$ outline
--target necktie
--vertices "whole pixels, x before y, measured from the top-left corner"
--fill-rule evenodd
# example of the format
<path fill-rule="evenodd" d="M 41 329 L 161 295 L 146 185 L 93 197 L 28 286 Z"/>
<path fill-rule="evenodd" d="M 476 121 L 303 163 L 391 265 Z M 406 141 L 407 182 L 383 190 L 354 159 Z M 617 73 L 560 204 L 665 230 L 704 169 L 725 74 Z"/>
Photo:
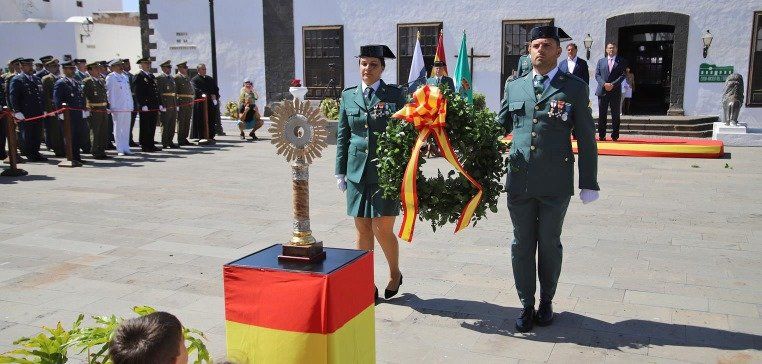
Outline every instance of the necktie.
<path fill-rule="evenodd" d="M 539 99 L 544 91 L 544 84 L 545 80 L 549 77 L 546 75 L 535 75 L 533 79 L 534 89 L 538 99 Z"/>
<path fill-rule="evenodd" d="M 608 60 L 608 64 L 609 72 L 611 72 L 613 68 L 614 60 L 613 58 L 609 58 Z"/>
<path fill-rule="evenodd" d="M 367 87 L 365 91 L 366 95 L 365 94 L 366 102 L 369 105 L 371 101 L 374 89 L 371 87 Z"/>

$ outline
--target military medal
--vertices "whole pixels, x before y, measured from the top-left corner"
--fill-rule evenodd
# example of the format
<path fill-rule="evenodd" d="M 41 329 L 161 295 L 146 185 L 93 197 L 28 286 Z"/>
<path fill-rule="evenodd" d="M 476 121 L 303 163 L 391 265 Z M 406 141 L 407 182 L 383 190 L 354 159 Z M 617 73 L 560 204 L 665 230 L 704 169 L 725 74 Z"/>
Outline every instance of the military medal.
<path fill-rule="evenodd" d="M 562 100 L 558 100 L 558 114 L 560 117 L 562 121 L 566 121 L 567 117 L 567 116 L 564 110 L 565 110 L 565 106 L 564 108 L 565 102 Z"/>
<path fill-rule="evenodd" d="M 557 115 L 556 109 L 557 103 L 557 101 L 555 100 L 551 100 L 550 103 L 550 109 L 548 113 L 548 116 L 552 117 L 556 117 Z"/>

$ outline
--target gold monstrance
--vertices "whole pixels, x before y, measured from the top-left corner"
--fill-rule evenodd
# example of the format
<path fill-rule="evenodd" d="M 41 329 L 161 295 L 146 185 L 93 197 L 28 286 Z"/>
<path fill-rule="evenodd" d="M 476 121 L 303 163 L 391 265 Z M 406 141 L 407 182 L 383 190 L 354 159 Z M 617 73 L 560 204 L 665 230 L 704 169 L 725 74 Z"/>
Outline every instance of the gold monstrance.
<path fill-rule="evenodd" d="M 289 243 L 284 244 L 279 260 L 287 260 L 313 262 L 325 259 L 322 242 L 315 239 L 311 232 L 309 214 L 309 165 L 313 160 L 321 156 L 321 150 L 327 146 L 325 141 L 327 136 L 326 122 L 319 109 L 311 107 L 310 102 L 294 97 L 293 101 L 287 100 L 275 106 L 274 113 L 271 117 L 272 124 L 268 131 L 272 134 L 272 143 L 276 145 L 277 154 L 283 155 L 292 166 L 293 213 L 294 217 L 293 226 L 293 235 Z"/>

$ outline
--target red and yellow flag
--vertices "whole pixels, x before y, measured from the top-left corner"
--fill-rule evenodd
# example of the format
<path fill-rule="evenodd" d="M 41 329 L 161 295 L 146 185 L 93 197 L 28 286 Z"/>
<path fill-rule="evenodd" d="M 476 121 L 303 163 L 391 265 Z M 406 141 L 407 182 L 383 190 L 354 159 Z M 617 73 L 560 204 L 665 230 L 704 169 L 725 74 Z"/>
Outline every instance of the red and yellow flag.
<path fill-rule="evenodd" d="M 445 62 L 444 71 L 443 75 L 449 75 L 447 69 L 446 63 L 446 59 L 443 42 L 443 34 L 441 30 L 438 36 L 438 40 L 434 61 L 440 61 Z M 434 72 L 432 68 L 431 77 L 435 77 Z"/>
<path fill-rule="evenodd" d="M 419 153 L 429 134 L 433 134 L 435 140 L 444 158 L 478 190 L 477 194 L 469 200 L 462 210 L 455 229 L 456 233 L 469 225 L 474 212 L 482 197 L 482 186 L 466 172 L 458 160 L 445 129 L 445 122 L 447 110 L 447 101 L 438 88 L 434 86 L 425 85 L 414 92 L 412 101 L 392 116 L 413 124 L 418 132 L 418 136 L 403 176 L 401 191 L 401 198 L 403 210 L 403 220 L 398 234 L 403 240 L 411 242 L 416 219 L 418 213 L 417 174 L 419 167 Z"/>

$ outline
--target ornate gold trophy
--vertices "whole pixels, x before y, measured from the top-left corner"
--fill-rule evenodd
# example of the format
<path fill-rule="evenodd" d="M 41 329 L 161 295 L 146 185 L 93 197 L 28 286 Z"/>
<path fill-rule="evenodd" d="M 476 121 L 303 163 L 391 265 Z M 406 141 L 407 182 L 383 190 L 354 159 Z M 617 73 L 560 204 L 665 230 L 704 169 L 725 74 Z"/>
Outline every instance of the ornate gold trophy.
<path fill-rule="evenodd" d="M 327 136 L 326 122 L 319 109 L 311 107 L 310 101 L 302 101 L 295 93 L 293 101 L 287 100 L 277 105 L 271 118 L 272 126 L 268 129 L 272 136 L 272 143 L 276 145 L 277 153 L 284 156 L 291 165 L 292 169 L 293 211 L 294 218 L 293 225 L 293 235 L 289 243 L 284 244 L 279 260 L 287 260 L 309 262 L 319 261 L 325 259 L 322 242 L 315 239 L 311 232 L 309 214 L 309 165 L 313 159 L 321 157 L 321 150 L 327 146 L 325 141 Z"/>

